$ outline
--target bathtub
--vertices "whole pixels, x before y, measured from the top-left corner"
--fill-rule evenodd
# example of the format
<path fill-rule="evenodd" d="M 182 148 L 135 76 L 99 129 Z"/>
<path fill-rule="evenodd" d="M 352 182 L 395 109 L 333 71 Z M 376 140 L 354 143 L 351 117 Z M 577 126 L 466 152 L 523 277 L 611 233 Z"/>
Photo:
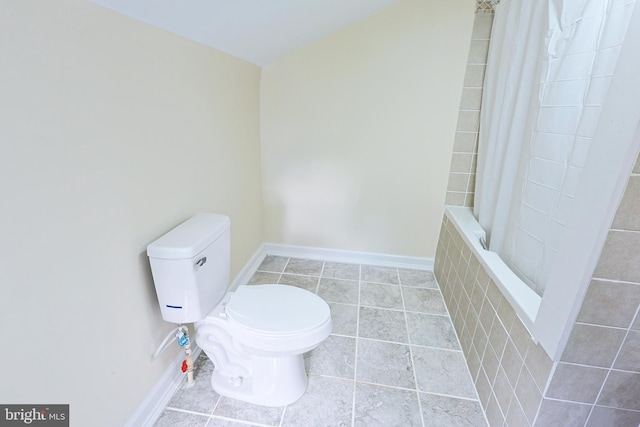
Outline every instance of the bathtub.
<path fill-rule="evenodd" d="M 467 207 L 446 206 L 445 215 L 448 220 L 456 229 L 487 273 L 510 304 L 526 328 L 531 333 L 541 302 L 541 297 L 526 285 L 504 262 L 497 253 L 484 249 L 479 240 L 486 238 L 486 233 L 474 217 L 471 209 Z"/>

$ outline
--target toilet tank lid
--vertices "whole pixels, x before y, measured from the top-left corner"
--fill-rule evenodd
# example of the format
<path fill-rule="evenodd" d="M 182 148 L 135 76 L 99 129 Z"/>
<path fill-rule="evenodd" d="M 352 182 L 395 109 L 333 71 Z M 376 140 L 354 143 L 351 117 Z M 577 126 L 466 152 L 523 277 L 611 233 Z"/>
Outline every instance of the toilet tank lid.
<path fill-rule="evenodd" d="M 222 235 L 230 227 L 230 221 L 229 217 L 223 215 L 210 213 L 198 213 L 192 217 L 171 230 L 147 246 L 147 255 L 151 258 L 174 259 L 189 259 L 194 257 L 210 245 Z"/>

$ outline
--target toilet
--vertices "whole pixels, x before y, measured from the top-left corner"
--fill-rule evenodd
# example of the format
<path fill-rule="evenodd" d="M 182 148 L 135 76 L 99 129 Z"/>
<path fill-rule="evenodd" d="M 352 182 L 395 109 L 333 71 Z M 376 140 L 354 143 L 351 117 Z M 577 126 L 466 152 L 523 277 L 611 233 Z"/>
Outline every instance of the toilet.
<path fill-rule="evenodd" d="M 148 245 L 147 250 L 162 316 L 167 321 L 181 324 L 194 322 L 196 331 L 195 340 L 215 365 L 211 381 L 213 389 L 221 395 L 263 406 L 285 406 L 298 400 L 305 392 L 308 380 L 304 364 L 303 354 L 318 346 L 332 331 L 332 322 L 329 307 L 320 297 L 308 291 L 293 286 L 273 284 L 253 285 L 241 285 L 234 291 L 228 291 L 230 270 L 230 221 L 227 216 L 209 213 L 199 213 Z"/>

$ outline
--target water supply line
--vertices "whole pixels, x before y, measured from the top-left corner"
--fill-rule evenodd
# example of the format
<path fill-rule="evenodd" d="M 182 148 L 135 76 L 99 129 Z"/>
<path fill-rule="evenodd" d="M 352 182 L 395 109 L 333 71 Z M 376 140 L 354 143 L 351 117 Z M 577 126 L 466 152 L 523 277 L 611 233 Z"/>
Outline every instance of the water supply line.
<path fill-rule="evenodd" d="M 177 340 L 179 346 L 184 347 L 186 357 L 183 361 L 181 366 L 182 372 L 187 372 L 187 382 L 191 387 L 193 384 L 193 357 L 190 345 L 189 332 L 187 327 L 181 324 L 177 328 L 172 330 L 165 338 L 162 343 L 156 351 L 153 356 L 154 359 L 158 357 L 173 341 Z"/>

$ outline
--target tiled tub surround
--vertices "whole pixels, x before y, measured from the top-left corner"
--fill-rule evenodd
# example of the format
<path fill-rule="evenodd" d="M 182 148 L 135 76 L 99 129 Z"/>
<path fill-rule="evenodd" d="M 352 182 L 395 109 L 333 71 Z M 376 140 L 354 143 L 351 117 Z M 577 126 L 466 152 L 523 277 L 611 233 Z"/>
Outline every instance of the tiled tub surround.
<path fill-rule="evenodd" d="M 486 426 L 486 421 L 443 299 L 432 272 L 426 271 L 267 256 L 251 279 L 249 284 L 278 283 L 298 286 L 316 293 L 330 304 L 333 320 L 333 332 L 325 342 L 305 356 L 305 360 L 310 379 L 308 390 L 298 402 L 283 408 L 260 407 L 220 396 L 211 389 L 210 378 L 213 366 L 204 353 L 196 360 L 195 385 L 191 388 L 184 386 L 178 390 L 158 420 L 155 426 L 238 426 L 242 425 L 295 426 Z"/>
<path fill-rule="evenodd" d="M 468 247 L 452 222 L 445 216 L 443 222 L 435 259 L 435 273 L 453 322 L 482 405 L 491 426 L 530 426 L 535 419 L 553 363 L 543 349 L 532 341 L 528 332 L 508 302 L 483 268 L 480 262 Z"/>
<path fill-rule="evenodd" d="M 455 136 L 445 204 L 457 206 L 472 206 L 474 201 L 477 151 L 477 145 L 482 95 L 489 44 L 494 13 L 489 7 L 488 2 L 479 2 L 475 17 L 470 48 L 463 85 L 463 90 Z"/>
<path fill-rule="evenodd" d="M 638 427 L 640 420 L 640 263 L 638 255 L 640 247 L 640 162 L 636 162 L 585 297 L 560 360 L 554 364 L 540 346 L 535 344 L 507 301 L 498 290 L 448 218 L 444 217 L 435 262 L 435 273 L 457 332 L 481 402 L 491 426 L 537 426 Z"/>

